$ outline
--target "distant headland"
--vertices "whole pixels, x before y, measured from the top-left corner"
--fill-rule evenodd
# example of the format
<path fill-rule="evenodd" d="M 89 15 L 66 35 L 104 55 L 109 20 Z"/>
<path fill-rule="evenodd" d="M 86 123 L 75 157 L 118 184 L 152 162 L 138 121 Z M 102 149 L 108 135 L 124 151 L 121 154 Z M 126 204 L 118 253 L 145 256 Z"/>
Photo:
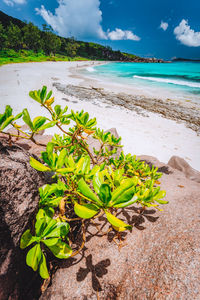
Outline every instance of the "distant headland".
<path fill-rule="evenodd" d="M 174 62 L 185 62 L 183 61 L 188 62 L 186 61 L 191 62 L 200 62 L 200 59 L 194 59 L 180 58 L 175 58 L 171 60 Z"/>

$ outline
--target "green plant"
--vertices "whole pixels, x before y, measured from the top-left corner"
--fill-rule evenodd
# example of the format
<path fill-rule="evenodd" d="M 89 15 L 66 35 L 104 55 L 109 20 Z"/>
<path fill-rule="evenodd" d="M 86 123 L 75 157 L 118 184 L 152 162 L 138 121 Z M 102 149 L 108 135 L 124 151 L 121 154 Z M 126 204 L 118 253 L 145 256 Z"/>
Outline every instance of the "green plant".
<path fill-rule="evenodd" d="M 27 109 L 25 109 L 15 117 L 10 106 L 7 106 L 4 113 L 0 115 L 0 132 L 9 136 L 10 143 L 13 137 L 29 139 L 36 144 L 35 134 L 44 129 L 56 126 L 64 135 L 56 134 L 47 145 L 39 144 L 44 147 L 40 160 L 30 157 L 30 165 L 38 171 L 47 172 L 52 172 L 55 182 L 39 188 L 40 200 L 34 228 L 29 229 L 22 235 L 20 247 L 23 249 L 30 246 L 34 246 L 27 253 L 27 263 L 35 272 L 38 268 L 42 279 L 49 276 L 46 264 L 46 247 L 58 258 L 67 258 L 73 256 L 82 249 L 85 239 L 84 220 L 96 218 L 104 214 L 113 229 L 118 232 L 132 229 L 131 225 L 118 218 L 119 211 L 133 204 L 141 206 L 143 211 L 146 207 L 154 207 L 159 209 L 158 206 L 168 202 L 162 199 L 165 197 L 165 191 L 161 191 L 158 180 L 162 174 L 158 172 L 156 167 L 151 167 L 130 154 L 125 155 L 123 150 L 117 158 L 113 156 L 119 147 L 121 138 L 117 138 L 110 133 L 96 128 L 96 118 L 90 119 L 89 114 L 83 111 L 79 112 L 68 111 L 68 107 L 63 108 L 59 105 L 54 106 L 54 98 L 51 91 L 47 92 L 45 85 L 41 90 L 29 92 L 30 97 L 36 101 L 49 112 L 50 118 L 39 116 L 32 120 Z M 70 241 L 67 236 L 70 230 L 70 221 L 81 220 L 82 226 L 83 242 L 79 250 L 74 252 L 69 245 Z M 99 141 L 99 148 L 91 150 L 87 142 L 88 135 Z M 29 126 L 29 133 L 22 131 L 20 126 L 16 122 L 20 117 Z M 13 126 L 18 131 L 15 135 L 4 131 L 9 126 Z"/>
<path fill-rule="evenodd" d="M 29 229 L 25 231 L 21 238 L 20 246 L 21 250 L 33 244 L 35 245 L 27 252 L 26 261 L 27 265 L 31 267 L 35 272 L 39 267 L 39 272 L 41 277 L 45 279 L 49 277 L 49 274 L 47 269 L 46 260 L 45 256 L 43 252 L 42 245 L 43 244 L 48 247 L 51 251 L 56 257 L 61 259 L 65 259 L 71 256 L 72 250 L 70 246 L 66 243 L 67 235 L 69 231 L 69 223 L 63 222 L 58 218 L 54 219 L 53 220 L 54 210 L 49 208 L 47 209 L 39 209 L 39 210 L 36 216 L 35 229 L 35 236 L 32 235 Z"/>

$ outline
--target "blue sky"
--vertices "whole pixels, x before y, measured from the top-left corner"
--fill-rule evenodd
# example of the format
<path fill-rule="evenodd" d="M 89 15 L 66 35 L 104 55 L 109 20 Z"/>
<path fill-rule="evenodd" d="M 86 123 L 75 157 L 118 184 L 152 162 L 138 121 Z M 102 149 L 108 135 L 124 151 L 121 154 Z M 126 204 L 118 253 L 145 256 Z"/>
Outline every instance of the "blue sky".
<path fill-rule="evenodd" d="M 12 16 L 23 20 L 30 21 L 41 28 L 44 23 L 50 24 L 56 33 L 64 37 L 73 36 L 79 40 L 98 42 L 104 45 L 110 45 L 113 49 L 124 51 L 146 57 L 154 57 L 168 59 L 173 57 L 200 58 L 200 0 L 106 0 L 1 0 L 0 5 L 0 10 Z"/>

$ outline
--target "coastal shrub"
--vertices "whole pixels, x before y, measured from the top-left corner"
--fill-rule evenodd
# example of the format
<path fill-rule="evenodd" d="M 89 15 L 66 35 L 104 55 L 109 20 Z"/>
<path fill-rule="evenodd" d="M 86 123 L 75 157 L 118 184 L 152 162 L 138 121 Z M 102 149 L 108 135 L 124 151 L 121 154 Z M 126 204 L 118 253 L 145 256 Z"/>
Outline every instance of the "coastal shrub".
<path fill-rule="evenodd" d="M 117 149 L 123 147 L 119 144 L 122 138 L 117 138 L 109 132 L 105 132 L 96 127 L 96 118 L 90 118 L 89 113 L 82 111 L 76 112 L 71 109 L 70 113 L 67 106 L 63 108 L 59 105 L 54 105 L 54 98 L 51 91 L 47 92 L 45 85 L 41 90 L 29 92 L 30 97 L 49 112 L 49 117 L 39 116 L 32 120 L 26 108 L 14 117 L 12 108 L 7 104 L 4 113 L 0 114 L 0 132 L 7 135 L 10 143 L 13 137 L 29 139 L 36 144 L 45 147 L 41 154 L 41 158 L 30 157 L 30 165 L 35 169 L 42 172 L 53 172 L 54 183 L 45 185 L 39 188 L 40 199 L 38 205 L 38 211 L 32 228 L 26 230 L 22 235 L 20 245 L 21 249 L 29 248 L 26 258 L 26 262 L 34 271 L 38 270 L 41 277 L 45 279 L 49 277 L 46 260 L 48 249 L 52 252 L 54 256 L 60 259 L 64 259 L 74 256 L 83 248 L 85 240 L 85 223 L 88 218 L 91 222 L 95 218 L 105 215 L 112 231 L 119 232 L 132 229 L 131 225 L 126 223 L 118 217 L 121 210 L 134 204 L 138 206 L 138 213 L 149 207 L 160 208 L 157 206 L 168 203 L 164 199 L 166 193 L 160 189 L 158 180 L 162 174 L 153 166 L 151 167 L 143 161 L 138 160 L 130 154 L 125 155 L 123 151 L 116 157 Z M 69 238 L 70 226 L 75 220 L 81 224 L 82 244 L 76 252 L 71 247 L 71 242 Z M 62 134 L 55 134 L 51 141 L 46 145 L 38 143 L 34 136 L 39 132 L 53 126 L 57 127 Z M 99 141 L 99 149 L 90 149 L 87 140 L 89 136 Z M 29 129 L 29 133 L 22 131 L 17 122 L 21 117 Z M 12 134 L 4 130 L 11 125 L 17 130 L 18 134 Z"/>

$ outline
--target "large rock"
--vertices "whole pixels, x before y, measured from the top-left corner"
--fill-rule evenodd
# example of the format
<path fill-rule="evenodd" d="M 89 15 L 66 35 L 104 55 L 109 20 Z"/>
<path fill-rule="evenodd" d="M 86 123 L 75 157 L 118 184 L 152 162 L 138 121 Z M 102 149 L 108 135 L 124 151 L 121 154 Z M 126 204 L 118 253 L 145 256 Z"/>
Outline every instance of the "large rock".
<path fill-rule="evenodd" d="M 3 139 L 0 142 L 0 225 L 0 242 L 1 246 L 0 253 L 0 300 L 9 299 L 34 299 L 38 292 L 37 288 L 40 281 L 39 276 L 26 266 L 25 259 L 25 251 L 22 251 L 19 247 L 20 238 L 30 221 L 31 223 L 38 204 L 38 188 L 48 181 L 41 172 L 38 172 L 31 167 L 29 163 L 29 158 L 30 154 L 18 146 L 9 147 Z M 35 286 L 32 290 L 31 288 Z"/>
<path fill-rule="evenodd" d="M 140 214 L 134 206 L 124 210 L 121 215 L 122 220 L 134 225 L 132 232 L 121 234 L 125 239 L 123 248 L 119 251 L 118 247 L 113 240 L 114 232 L 110 232 L 108 236 L 98 233 L 94 224 L 90 224 L 86 232 L 87 242 L 83 252 L 76 257 L 60 262 L 59 268 L 53 276 L 51 286 L 41 295 L 41 300 L 64 300 L 123 299 L 131 300 L 136 299 L 148 299 L 171 300 L 177 299 L 186 300 L 190 299 L 195 300 L 199 299 L 200 291 L 200 260 L 199 256 L 200 250 L 200 225 L 199 221 L 200 201 L 200 184 L 185 177 L 183 173 L 159 162 L 154 158 L 146 156 L 142 158 L 148 162 L 156 164 L 163 173 L 160 186 L 167 191 L 166 199 L 170 203 L 162 207 L 165 211 L 161 212 L 150 209 Z M 96 220 L 97 224 L 104 224 L 103 231 L 107 229 L 107 222 L 101 216 L 101 220 Z"/>
<path fill-rule="evenodd" d="M 183 158 L 176 156 L 172 156 L 167 164 L 173 168 L 178 170 L 184 173 L 186 177 L 199 183 L 200 183 L 200 172 L 192 168 Z"/>

